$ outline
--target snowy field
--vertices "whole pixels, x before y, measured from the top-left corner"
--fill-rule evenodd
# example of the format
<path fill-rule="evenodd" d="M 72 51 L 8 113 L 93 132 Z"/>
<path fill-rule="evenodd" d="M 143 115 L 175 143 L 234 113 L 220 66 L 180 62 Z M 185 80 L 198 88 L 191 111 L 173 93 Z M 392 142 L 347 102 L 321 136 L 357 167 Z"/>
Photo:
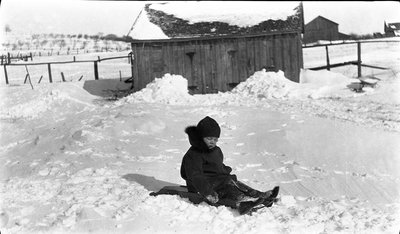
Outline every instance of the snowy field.
<path fill-rule="evenodd" d="M 375 87 L 365 87 L 363 93 L 355 93 L 346 87 L 353 79 L 356 68 L 350 66 L 326 71 L 302 70 L 300 83 L 294 83 L 286 79 L 281 72 L 258 71 L 230 92 L 189 96 L 185 77 L 167 74 L 157 79 L 142 90 L 117 101 L 111 102 L 89 94 L 83 87 L 84 82 L 48 83 L 35 84 L 33 91 L 29 85 L 0 86 L 0 151 L 1 179 L 0 183 L 1 233 L 398 233 L 400 229 L 400 173 L 398 169 L 400 165 L 400 54 L 399 43 L 365 47 L 365 60 L 372 65 L 381 65 L 391 68 L 387 70 L 362 69 L 364 75 L 373 75 L 380 79 Z M 260 190 L 267 190 L 277 185 L 281 186 L 280 202 L 273 207 L 259 210 L 251 216 L 241 216 L 234 210 L 224 207 L 211 207 L 203 203 L 196 205 L 176 196 L 150 197 L 149 193 L 167 185 L 184 183 L 179 174 L 181 159 L 190 145 L 184 130 L 186 126 L 195 124 L 207 114 L 220 122 L 222 131 L 219 145 L 224 153 L 226 164 L 231 166 L 239 179 Z M 326 60 L 316 52 L 304 51 L 305 68 Z"/>

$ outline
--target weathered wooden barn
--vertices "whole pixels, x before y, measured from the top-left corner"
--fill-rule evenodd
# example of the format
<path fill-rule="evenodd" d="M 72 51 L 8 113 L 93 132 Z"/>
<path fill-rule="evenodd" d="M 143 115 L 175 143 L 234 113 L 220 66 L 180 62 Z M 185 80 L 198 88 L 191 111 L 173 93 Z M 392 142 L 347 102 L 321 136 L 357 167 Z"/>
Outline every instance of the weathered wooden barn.
<path fill-rule="evenodd" d="M 156 78 L 160 78 L 167 73 L 181 75 L 187 79 L 190 93 L 211 93 L 230 90 L 240 82 L 245 80 L 255 72 L 264 69 L 275 71 L 282 70 L 287 78 L 298 83 L 300 71 L 303 66 L 302 44 L 301 37 L 304 27 L 302 3 L 298 3 L 291 9 L 292 14 L 287 15 L 285 19 L 270 19 L 266 16 L 263 21 L 255 25 L 243 27 L 218 21 L 194 23 L 157 9 L 150 4 L 146 5 L 143 12 L 136 20 L 146 20 L 150 22 L 139 30 L 149 30 L 153 27 L 155 32 L 150 33 L 150 39 L 143 38 L 135 39 L 135 32 L 130 34 L 134 39 L 131 43 L 134 58 L 133 63 L 133 70 L 135 86 L 135 90 L 140 90 Z M 153 35 L 157 33 L 163 33 L 162 40 Z M 136 31 L 134 25 L 132 32 Z M 265 2 L 266 8 L 269 2 Z"/>
<path fill-rule="evenodd" d="M 315 42 L 319 40 L 333 41 L 338 40 L 343 40 L 351 38 L 347 35 L 339 32 L 339 24 L 324 17 L 320 16 L 318 16 L 305 25 L 303 39 L 303 43 L 307 44 L 310 43 Z"/>

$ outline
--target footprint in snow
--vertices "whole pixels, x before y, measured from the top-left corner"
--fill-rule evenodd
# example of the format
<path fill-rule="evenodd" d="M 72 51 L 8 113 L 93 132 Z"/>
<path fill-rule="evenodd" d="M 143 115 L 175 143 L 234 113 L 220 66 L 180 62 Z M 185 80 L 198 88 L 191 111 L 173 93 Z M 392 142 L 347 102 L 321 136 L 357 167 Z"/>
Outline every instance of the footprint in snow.
<path fill-rule="evenodd" d="M 178 149 L 166 149 L 165 152 L 174 153 L 178 153 L 181 151 Z"/>
<path fill-rule="evenodd" d="M 293 160 L 288 160 L 290 161 L 280 161 L 285 165 L 301 165 L 299 163 Z"/>
<path fill-rule="evenodd" d="M 269 132 L 278 132 L 283 130 L 281 129 L 273 129 L 271 130 L 267 131 Z"/>

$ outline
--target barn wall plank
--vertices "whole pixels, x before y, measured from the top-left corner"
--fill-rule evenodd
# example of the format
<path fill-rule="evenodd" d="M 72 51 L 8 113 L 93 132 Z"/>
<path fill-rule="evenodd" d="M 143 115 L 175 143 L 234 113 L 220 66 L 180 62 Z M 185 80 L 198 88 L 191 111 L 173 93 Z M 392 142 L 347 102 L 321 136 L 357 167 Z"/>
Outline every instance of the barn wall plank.
<path fill-rule="evenodd" d="M 248 38 L 250 39 L 246 40 L 246 44 L 247 62 L 246 60 L 247 66 L 247 77 L 249 77 L 254 74 L 255 70 L 255 54 L 254 43 L 254 39 L 252 38 Z"/>
<path fill-rule="evenodd" d="M 206 85 L 205 86 L 206 72 L 206 60 L 205 56 L 206 46 L 204 43 L 204 42 L 199 41 L 197 47 L 197 51 L 199 51 L 199 70 L 198 68 L 199 79 L 198 88 L 195 93 L 199 93 L 204 94 Z"/>
<path fill-rule="evenodd" d="M 274 62 L 273 54 L 274 56 L 273 49 L 273 38 L 271 37 L 266 37 L 266 50 L 265 48 L 266 54 L 266 63 L 267 67 L 271 67 L 269 68 L 275 67 Z"/>
<path fill-rule="evenodd" d="M 213 86 L 212 81 L 213 83 L 214 69 L 214 61 L 215 61 L 213 57 L 215 56 L 213 50 L 214 52 L 214 46 L 212 42 L 208 42 L 206 43 L 205 44 L 204 52 L 205 60 L 205 72 L 206 70 L 205 77 L 205 87 L 204 89 L 206 93 L 212 93 Z"/>
<path fill-rule="evenodd" d="M 269 40 L 265 37 L 261 37 L 263 38 L 260 38 L 260 44 L 261 54 L 260 58 L 261 68 L 265 68 L 269 65 L 267 63 L 268 53 L 268 47 L 267 40 Z"/>
<path fill-rule="evenodd" d="M 243 81 L 248 78 L 247 69 L 247 51 L 246 42 L 244 38 L 240 38 L 236 41 L 238 41 L 238 50 L 237 54 L 238 68 L 238 80 L 239 82 Z"/>
<path fill-rule="evenodd" d="M 281 41 L 279 36 L 274 36 L 273 39 L 273 57 L 274 63 L 276 67 L 276 71 L 281 70 L 283 71 L 282 56 L 282 48 Z"/>
<path fill-rule="evenodd" d="M 188 78 L 186 77 L 185 68 L 185 60 L 186 58 L 184 46 L 186 45 L 179 43 L 177 43 L 176 50 L 177 67 L 179 75 L 184 76 L 182 77 Z"/>
<path fill-rule="evenodd" d="M 231 69 L 232 75 L 231 82 L 234 83 L 239 83 L 238 57 L 238 40 L 232 40 L 232 42 L 231 47 L 232 45 L 231 51 L 229 55 L 230 60 L 231 64 Z"/>
<path fill-rule="evenodd" d="M 140 74 L 141 79 L 139 79 L 138 83 L 139 89 L 141 89 L 145 87 L 145 85 L 148 81 L 146 70 L 146 58 L 147 54 L 146 52 L 145 45 L 144 43 L 138 48 L 140 53 L 142 57 L 142 59 L 140 59 L 140 64 L 141 76 Z"/>
<path fill-rule="evenodd" d="M 141 77 L 140 78 L 139 67 L 139 63 L 141 56 L 138 55 L 138 51 L 137 46 L 136 44 L 132 44 L 133 62 L 132 60 L 133 65 L 134 87 L 134 91 L 138 91 L 138 81 Z"/>
<path fill-rule="evenodd" d="M 219 48 L 218 43 L 215 41 L 214 40 L 212 44 L 213 44 L 211 52 L 212 54 L 211 59 L 212 57 L 212 68 L 211 87 L 211 92 L 213 93 L 217 92 L 218 88 L 218 84 L 217 80 L 218 74 L 218 65 L 219 67 L 218 61 L 220 61 L 219 56 L 219 52 L 218 54 Z"/>
<path fill-rule="evenodd" d="M 254 41 L 254 70 L 257 71 L 261 70 L 262 64 L 262 49 L 261 38 L 258 37 L 253 39 Z"/>

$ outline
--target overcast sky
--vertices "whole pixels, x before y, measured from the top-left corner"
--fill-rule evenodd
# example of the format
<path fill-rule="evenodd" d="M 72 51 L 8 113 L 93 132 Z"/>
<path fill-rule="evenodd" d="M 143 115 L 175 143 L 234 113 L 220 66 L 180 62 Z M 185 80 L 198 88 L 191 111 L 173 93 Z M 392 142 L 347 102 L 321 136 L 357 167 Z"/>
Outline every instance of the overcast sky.
<path fill-rule="evenodd" d="M 54 33 L 75 34 L 80 33 L 92 35 L 101 32 L 105 34 L 113 33 L 120 36 L 126 35 L 134 20 L 144 4 L 144 1 L 91 1 L 69 0 L 2 0 L 0 7 L 0 19 L 1 33 L 4 33 L 4 25 L 8 24 L 13 32 L 38 33 Z M 323 16 L 339 24 L 339 31 L 347 34 L 352 33 L 363 34 L 367 34 L 375 32 L 383 32 L 384 21 L 389 22 L 400 22 L 400 2 L 394 1 L 350 1 L 346 2 L 340 1 L 335 2 L 315 1 L 304 1 L 305 23 L 307 23 L 319 15 Z M 246 6 L 246 1 L 242 3 Z M 228 0 L 225 4 L 229 4 Z"/>

